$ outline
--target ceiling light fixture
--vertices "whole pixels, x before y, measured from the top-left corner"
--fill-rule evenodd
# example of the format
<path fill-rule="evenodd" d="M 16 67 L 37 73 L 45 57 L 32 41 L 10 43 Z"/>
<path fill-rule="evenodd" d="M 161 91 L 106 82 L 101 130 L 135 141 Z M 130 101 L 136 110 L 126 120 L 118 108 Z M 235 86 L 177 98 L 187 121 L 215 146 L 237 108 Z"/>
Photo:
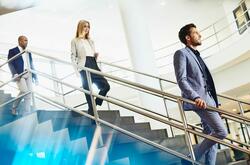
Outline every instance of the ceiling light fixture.
<path fill-rule="evenodd" d="M 166 1 L 165 0 L 161 0 L 160 4 L 161 6 L 165 6 L 166 5 Z"/>

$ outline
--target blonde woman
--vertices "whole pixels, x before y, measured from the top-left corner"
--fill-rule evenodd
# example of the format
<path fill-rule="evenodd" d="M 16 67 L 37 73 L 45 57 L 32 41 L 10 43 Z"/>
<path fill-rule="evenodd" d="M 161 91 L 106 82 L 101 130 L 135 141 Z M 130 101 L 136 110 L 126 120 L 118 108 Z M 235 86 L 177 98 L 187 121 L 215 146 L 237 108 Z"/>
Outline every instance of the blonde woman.
<path fill-rule="evenodd" d="M 90 28 L 90 24 L 88 21 L 84 20 L 80 20 L 77 26 L 76 36 L 75 37 L 71 42 L 71 59 L 73 64 L 80 74 L 82 82 L 82 85 L 84 89 L 89 90 L 88 82 L 87 80 L 86 71 L 82 69 L 83 66 L 93 69 L 100 71 L 101 71 L 98 66 L 96 62 L 98 55 L 98 54 L 95 50 L 94 42 L 90 39 L 89 34 Z M 106 96 L 107 92 L 110 90 L 110 86 L 107 81 L 103 76 L 91 73 L 91 77 L 92 83 L 96 84 L 99 89 L 100 90 L 99 95 Z M 90 95 L 86 94 L 85 95 L 88 105 L 88 112 L 90 115 L 94 115 Z M 102 105 L 103 100 L 98 98 L 97 97 L 95 101 L 97 105 Z"/>

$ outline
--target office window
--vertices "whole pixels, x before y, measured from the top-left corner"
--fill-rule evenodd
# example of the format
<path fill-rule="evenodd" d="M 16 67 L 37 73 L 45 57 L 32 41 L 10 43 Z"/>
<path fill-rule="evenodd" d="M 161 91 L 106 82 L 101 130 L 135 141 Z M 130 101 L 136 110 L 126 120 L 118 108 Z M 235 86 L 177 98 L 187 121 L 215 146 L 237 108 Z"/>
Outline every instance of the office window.
<path fill-rule="evenodd" d="M 235 16 L 236 24 L 240 35 L 241 34 L 247 29 L 247 26 L 250 26 L 250 24 L 249 20 L 250 20 L 249 16 L 245 2 L 242 2 L 234 11 L 233 9 L 234 18 Z"/>

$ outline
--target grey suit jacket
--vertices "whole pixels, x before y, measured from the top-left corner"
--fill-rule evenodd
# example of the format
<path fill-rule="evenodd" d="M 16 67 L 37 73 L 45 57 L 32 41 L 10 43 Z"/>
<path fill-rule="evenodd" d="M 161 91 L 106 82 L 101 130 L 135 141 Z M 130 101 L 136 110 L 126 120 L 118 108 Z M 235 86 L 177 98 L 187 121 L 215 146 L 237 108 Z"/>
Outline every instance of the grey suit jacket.
<path fill-rule="evenodd" d="M 197 58 L 193 52 L 187 47 L 186 47 L 175 52 L 174 57 L 174 66 L 177 82 L 180 88 L 182 93 L 182 97 L 188 99 L 193 100 L 198 97 L 206 101 L 207 104 L 211 106 L 218 106 L 218 103 L 213 81 L 211 75 L 209 71 L 208 72 L 211 78 L 211 83 L 210 85 L 213 89 L 212 93 L 215 104 L 212 104 L 211 98 L 208 93 L 207 88 L 206 90 L 207 85 L 203 75 L 203 71 L 201 66 Z M 197 108 L 194 104 L 184 103 L 183 106 L 184 110 L 197 110 Z"/>

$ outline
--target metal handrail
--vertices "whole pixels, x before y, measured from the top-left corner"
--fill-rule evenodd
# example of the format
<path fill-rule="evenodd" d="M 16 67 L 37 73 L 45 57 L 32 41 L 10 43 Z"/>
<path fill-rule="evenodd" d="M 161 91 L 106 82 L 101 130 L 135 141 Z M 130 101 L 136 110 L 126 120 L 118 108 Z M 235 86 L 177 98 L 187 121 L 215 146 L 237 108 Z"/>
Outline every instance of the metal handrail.
<path fill-rule="evenodd" d="M 63 80 L 75 74 L 75 72 L 73 72 L 61 78 L 61 80 Z"/>
<path fill-rule="evenodd" d="M 239 16 L 239 17 L 230 22 L 226 25 L 215 32 L 213 32 L 215 33 L 211 35 L 206 37 L 206 38 L 203 39 L 203 41 L 208 39 L 211 38 L 211 37 L 216 35 L 224 30 L 230 26 L 238 21 L 238 18 L 239 20 L 241 16 L 242 18 L 250 9 L 250 8 L 245 11 L 240 15 Z M 248 24 L 248 21 L 247 22 Z"/>
<path fill-rule="evenodd" d="M 167 120 L 167 117 L 158 115 L 154 113 L 138 109 L 128 105 L 119 102 L 103 96 L 93 93 L 92 93 L 93 96 L 99 98 L 117 105 L 121 107 L 125 108 L 142 115 L 172 126 L 179 129 L 184 130 L 184 128 L 180 125 Z M 239 147 L 219 139 L 212 136 L 201 133 L 189 128 L 185 130 L 191 133 L 217 142 L 224 145 L 228 146 L 228 147 L 236 149 L 246 153 L 250 154 L 250 151 L 241 147 Z M 59 83 L 61 83 L 66 86 L 77 89 L 79 91 L 89 94 L 91 94 L 89 91 L 79 88 L 67 83 L 63 82 L 62 82 L 58 79 L 49 75 L 37 71 L 31 70 L 32 73 L 36 73 L 37 74 L 58 82 Z M 102 75 L 106 77 L 106 76 L 110 78 L 116 79 L 120 79 L 100 72 L 95 70 L 86 68 L 86 70 L 92 73 Z M 194 104 L 194 102 L 183 98 L 179 97 L 173 95 L 174 99 L 183 101 L 188 102 Z M 160 91 L 156 90 L 152 90 L 152 88 L 141 85 L 140 84 L 141 88 L 146 88 L 152 92 L 154 92 L 165 93 Z M 221 112 L 221 110 L 212 107 L 208 107 L 209 109 L 214 110 L 218 112 Z M 242 120 L 243 120 L 249 123 L 250 119 L 248 118 L 243 117 Z M 132 85 L 133 83 L 136 87 L 138 84 L 130 82 Z M 235 116 L 233 117 L 240 118 L 234 114 L 231 114 Z M 171 94 L 164 94 L 172 96 Z M 97 118 L 98 122 L 100 119 Z"/>
<path fill-rule="evenodd" d="M 149 77 L 157 79 L 162 79 L 158 77 L 150 74 L 145 73 L 131 69 L 129 69 L 125 67 L 120 66 L 110 63 L 102 61 L 98 63 L 109 65 L 107 66 L 110 66 L 114 67 L 125 70 L 138 74 Z M 170 83 L 174 83 L 175 82 L 165 79 L 165 81 Z"/>
<path fill-rule="evenodd" d="M 174 95 L 169 93 L 164 92 L 150 87 L 137 83 L 126 80 L 116 77 L 106 74 L 96 70 L 85 67 L 81 67 L 81 69 L 82 69 L 89 72 L 107 77 L 114 80 L 123 82 L 124 83 L 131 85 L 135 87 L 145 89 L 143 90 L 149 91 L 155 94 L 156 95 L 164 97 L 166 99 L 170 98 L 178 100 L 176 99 L 178 99 L 185 102 L 195 105 L 195 102 L 191 100 L 183 98 L 179 96 Z M 221 109 L 209 106 L 207 108 L 209 109 L 235 118 L 241 120 L 248 122 L 250 122 L 250 118 L 242 116 L 240 116 L 240 115 L 225 111 Z M 49 75 L 37 71 L 31 70 L 32 73 L 37 73 L 49 76 Z M 66 82 L 60 82 L 59 79 L 53 79 L 56 81 L 63 84 Z M 86 90 L 85 89 L 81 89 L 83 90 L 86 92 Z M 66 63 L 68 62 L 63 61 Z M 88 94 L 90 94 L 91 93 L 86 93 Z"/>
<path fill-rule="evenodd" d="M 238 31 L 244 28 L 250 23 L 250 20 L 248 20 L 245 24 L 245 25 L 239 28 L 228 35 L 224 38 L 220 40 L 217 40 L 216 43 L 213 44 L 201 50 L 201 52 L 209 49 L 213 47 L 218 45 L 231 37 L 237 33 L 238 33 Z M 166 65 L 158 66 L 158 68 L 160 68 L 168 66 L 173 63 L 169 63 Z M 206 59 L 211 57 L 214 55 L 209 55 L 203 58 L 205 61 Z M 174 53 L 175 52 L 171 53 L 166 56 L 165 57 L 170 56 L 168 55 L 173 55 Z M 164 58 L 164 57 L 163 55 L 162 58 Z"/>
<path fill-rule="evenodd" d="M 202 32 L 210 28 L 215 26 L 217 23 L 226 18 L 230 15 L 232 14 L 232 12 L 228 12 L 228 14 L 227 14 L 223 17 L 219 19 L 213 23 L 204 28 L 199 31 Z M 176 41 L 176 42 L 171 43 L 155 50 L 155 52 L 160 51 L 164 49 L 168 48 L 174 45 L 180 44 L 181 43 L 180 41 Z M 250 9 L 249 7 L 248 9 L 241 14 L 238 18 L 234 19 L 234 21 L 232 21 L 228 24 L 230 25 L 234 23 L 241 17 L 245 15 L 245 13 L 247 13 Z M 239 6 L 243 3 L 246 1 L 242 1 L 239 5 Z"/>
<path fill-rule="evenodd" d="M 110 66 L 111 66 L 122 69 L 128 71 L 138 74 L 149 77 L 157 79 L 161 81 L 162 81 L 176 85 L 177 85 L 177 82 L 171 81 L 164 78 L 159 77 L 149 74 L 138 71 L 137 71 L 123 67 L 115 65 L 116 64 L 111 64 L 107 62 L 99 62 Z M 250 105 L 250 103 L 244 101 L 228 96 L 221 94 L 217 94 L 217 96 L 227 99 L 234 101 L 235 101 L 245 104 Z"/>
<path fill-rule="evenodd" d="M 0 68 L 12 61 L 19 57 L 20 56 L 25 52 L 27 51 L 23 51 L 19 53 L 11 58 L 7 61 L 0 65 Z"/>
<path fill-rule="evenodd" d="M 213 47 L 218 45 L 226 40 L 230 38 L 237 33 L 238 33 L 238 31 L 246 27 L 250 22 L 250 20 L 249 20 L 245 22 L 244 26 L 242 26 L 229 34 L 225 37 L 222 39 L 218 40 L 218 37 L 217 40 L 214 44 L 213 44 L 199 51 L 201 51 L 202 52 L 207 50 Z M 214 36 L 217 37 L 217 35 L 217 34 L 221 32 L 236 22 L 240 17 L 246 15 L 244 14 L 250 11 L 250 8 L 249 8 L 241 14 L 239 18 L 233 19 L 235 20 L 231 22 L 226 26 L 225 26 L 217 31 L 215 32 L 211 35 L 203 39 L 203 41 L 204 41 Z M 154 58 L 157 60 L 159 60 L 163 58 L 168 58 L 166 57 L 170 56 L 174 54 L 174 52 L 172 52 L 165 55 L 158 57 Z M 166 64 L 158 66 L 157 66 L 159 69 L 165 67 L 170 66 L 168 65 L 172 65 L 172 61 L 171 63 Z M 205 57 L 203 58 L 206 59 L 211 57 L 214 55 L 209 55 Z M 213 26 L 212 24 L 211 26 Z M 247 29 L 248 31 L 248 28 Z"/>
<path fill-rule="evenodd" d="M 40 53 L 32 51 L 28 51 L 39 56 L 52 60 L 68 65 L 73 66 L 71 63 L 55 58 L 49 56 L 43 55 Z M 144 75 L 145 76 L 149 76 L 153 78 L 158 78 L 159 80 L 163 80 L 167 82 L 176 84 L 178 83 L 161 78 L 147 74 L 129 69 L 122 67 L 117 66 L 113 64 L 110 65 L 113 66 L 127 70 L 133 72 Z M 114 77 L 104 73 L 85 67 L 81 67 L 81 69 L 94 73 L 108 77 L 112 79 Z M 25 51 L 19 54 L 18 54 L 10 59 L 6 62 L 4 63 L 6 64 L 11 61 L 18 57 L 19 56 L 23 53 L 25 52 Z M 167 97 L 175 97 L 175 99 L 179 99 L 181 97 L 170 94 L 167 94 Z M 157 94 L 164 95 L 164 92 L 162 91 L 157 90 L 153 88 L 150 89 L 155 90 L 159 92 L 161 92 Z M 238 100 L 239 102 L 250 105 L 250 103 L 249 103 L 242 101 Z M 228 113 L 230 114 L 225 114 L 233 117 L 235 117 L 233 113 Z M 130 84 L 132 83 L 132 85 L 134 85 L 133 82 L 131 82 L 126 80 L 124 80 L 128 82 L 124 82 Z M 218 96 L 231 99 L 227 96 L 224 97 L 223 95 L 218 95 Z M 115 78 L 119 81 L 123 81 L 123 80 L 119 78 Z M 140 84 L 136 83 L 138 88 L 140 88 Z M 181 100 L 187 102 L 188 102 L 190 101 L 186 99 L 187 100 Z M 238 99 L 232 98 L 232 100 L 236 100 Z M 191 103 L 195 104 L 194 103 L 193 101 L 189 102 Z M 225 112 L 223 113 L 220 109 L 219 111 L 224 114 Z M 107 63 L 105 62 L 105 64 L 109 64 Z M 21 74 L 21 75 L 25 73 L 25 72 Z M 144 89 L 148 90 L 145 88 L 144 88 Z M 14 77 L 13 80 L 15 79 Z M 145 85 L 144 87 L 146 87 Z M 215 111 L 217 111 L 216 109 Z"/>
<path fill-rule="evenodd" d="M 35 98 L 49 104 L 56 107 L 61 109 L 62 110 L 63 110 L 62 106 L 58 105 L 59 104 L 52 103 L 47 99 L 43 99 L 42 97 L 38 96 L 35 95 Z M 35 94 L 36 94 L 36 92 L 32 92 Z M 67 110 L 68 110 L 68 109 L 67 108 Z"/>
<path fill-rule="evenodd" d="M 187 100 L 189 99 L 182 98 L 179 96 L 178 96 L 168 93 L 162 91 L 137 83 L 126 80 L 103 73 L 99 71 L 92 69 L 91 69 L 87 67 L 80 67 L 80 69 L 96 74 L 100 75 L 116 80 L 120 81 L 127 84 L 153 92 L 154 94 L 158 94 L 159 96 L 163 96 L 166 98 L 171 97 L 169 98 L 179 99 L 183 101 L 188 103 L 195 104 L 192 100 Z M 216 108 L 212 107 L 207 107 L 210 109 L 223 114 L 236 118 L 240 120 L 245 120 L 246 122 L 250 122 L 250 119 L 246 117 L 237 115 L 233 113 L 221 110 L 221 109 Z M 43 55 L 40 53 L 32 51 L 29 51 L 39 56 L 50 59 L 55 60 L 58 62 L 69 65 L 73 67 L 73 66 L 74 65 L 69 62 L 64 61 L 60 59 L 54 58 L 49 56 Z"/>
<path fill-rule="evenodd" d="M 249 154 L 250 153 L 249 150 L 244 149 L 231 144 L 227 143 L 222 140 L 218 139 L 208 135 L 203 134 L 203 133 L 192 130 L 188 129 L 190 128 L 183 129 L 183 127 L 179 127 L 168 121 L 163 122 L 163 119 L 159 118 L 159 116 L 154 116 L 152 113 L 148 114 L 141 111 L 135 110 L 130 109 L 131 110 L 135 112 L 151 118 L 161 122 L 172 126 L 177 128 L 202 137 L 213 140 L 220 143 L 225 145 L 239 150 L 245 152 Z M 157 95 L 161 96 L 165 99 L 169 99 L 170 98 L 182 101 L 183 102 L 188 102 L 194 104 L 194 102 L 186 99 L 181 98 L 177 96 L 166 93 L 162 91 L 153 90 L 153 88 L 149 88 L 147 87 L 136 83 L 134 84 L 130 82 L 130 83 L 127 81 L 120 81 L 123 79 L 116 78 L 106 74 L 99 73 L 94 70 L 87 68 L 83 67 L 81 68 L 89 72 L 105 76 L 120 82 L 128 84 L 138 88 L 142 88 L 144 90 L 149 91 Z M 210 108 L 212 110 L 222 113 L 223 113 L 232 117 L 236 118 L 240 120 L 245 120 L 243 121 L 249 122 L 248 118 L 242 117 L 244 118 L 242 118 L 238 116 L 234 116 L 235 114 L 226 113 L 222 111 L 219 109 L 211 107 L 207 107 Z M 99 95 L 93 94 L 91 94 L 95 97 L 97 97 L 110 102 L 118 105 L 118 103 L 111 100 L 105 99 L 106 98 Z M 40 74 L 36 71 L 31 70 L 32 73 L 35 73 Z M 94 118 L 97 120 L 101 123 L 101 119 L 97 118 L 98 119 Z M 130 132 L 129 132 L 127 133 L 135 136 L 137 136 Z M 128 110 L 131 107 L 125 106 Z M 154 142 L 147 142 L 150 144 Z M 168 152 L 172 152 L 170 149 Z M 107 125 L 111 123 L 106 123 Z M 83 92 L 84 92 L 83 88 L 82 91 Z M 116 129 L 120 129 L 119 127 Z M 186 160 L 186 157 L 182 157 L 185 158 Z M 55 60 L 58 61 L 58 59 Z"/>
<path fill-rule="evenodd" d="M 219 44 L 220 43 L 221 43 L 226 40 L 232 36 L 236 33 L 238 33 L 239 30 L 244 28 L 244 26 L 243 26 L 238 29 L 234 31 L 226 37 L 221 40 L 219 40 L 214 44 L 213 44 L 208 47 L 201 50 L 202 51 L 204 51 L 210 49 L 210 48 L 215 46 Z M 245 25 L 246 26 L 249 22 L 250 24 L 250 20 L 246 22 Z M 205 59 L 212 56 L 208 56 L 208 57 L 203 58 Z"/>
<path fill-rule="evenodd" d="M 210 108 L 218 112 L 220 112 L 230 116 L 238 119 L 241 120 L 243 119 L 244 120 L 247 122 L 249 122 L 249 119 L 241 116 L 241 117 L 238 116 L 234 114 L 224 112 L 219 109 L 216 109 Z M 167 94 L 165 93 L 166 95 L 164 96 L 164 93 L 164 92 L 160 91 L 160 94 L 159 91 L 158 92 L 158 93 L 154 91 L 154 93 L 156 93 L 161 95 L 162 96 L 166 97 L 171 98 L 171 97 L 175 99 L 179 99 L 186 102 L 189 102 L 189 100 L 181 99 L 177 96 L 173 97 L 175 95 Z M 111 77 L 109 75 L 105 75 L 105 74 L 100 72 L 101 73 L 97 73 L 99 72 L 94 70 L 88 68 L 82 67 L 82 69 L 87 70 L 87 71 L 95 73 L 95 74 L 100 74 L 107 77 L 111 78 L 115 79 L 111 76 Z M 39 54 L 40 56 L 61 62 L 65 64 L 72 65 L 71 63 L 51 57 Z M 130 82 L 126 81 L 125 82 L 125 83 L 135 86 L 139 88 L 143 87 L 141 86 L 143 85 L 137 84 L 136 85 Z M 120 81 L 123 79 L 116 78 L 116 80 Z M 151 88 L 151 89 L 151 93 L 153 89 L 154 90 L 156 89 Z M 143 88 L 145 89 L 143 90 L 149 90 L 147 89 Z M 36 53 L 34 54 L 38 54 L 39 53 Z M 5 62 L 7 63 L 10 61 Z M 192 100 L 191 103 L 193 103 Z M 14 56 L 13 58 L 15 58 Z M 12 60 L 11 58 L 10 60 Z M 166 99 L 168 98 L 164 98 Z M 124 80 L 123 81 L 124 83 Z"/>
<path fill-rule="evenodd" d="M 117 126 L 99 118 L 97 118 L 98 122 L 99 122 L 109 127 L 125 134 L 141 141 L 151 145 L 157 148 L 162 150 L 163 151 L 170 153 L 180 158 L 185 159 L 190 161 L 194 161 L 193 160 L 186 156 L 176 151 L 165 147 L 161 145 L 147 139 L 135 134 Z M 95 120 L 95 118 L 94 117 L 90 115 L 85 112 L 78 110 L 75 108 L 68 106 L 65 104 L 58 102 L 40 94 L 36 92 L 33 92 L 37 95 L 42 98 L 51 102 L 55 104 L 57 104 L 70 110 L 80 114 L 91 119 Z M 109 100 L 105 100 L 108 101 L 109 101 L 115 104 L 115 102 L 116 101 Z M 201 165 L 199 162 L 195 162 L 196 164 Z M 120 104 L 118 103 L 116 103 L 116 104 Z"/>
<path fill-rule="evenodd" d="M 168 125 L 177 126 L 177 128 L 181 128 L 181 130 L 183 130 L 182 126 L 178 125 L 175 124 L 169 121 L 164 120 L 160 118 L 157 118 L 160 116 L 154 116 L 155 114 L 138 110 L 140 111 L 134 109 L 133 111 L 161 122 L 168 124 Z M 121 82 L 126 83 L 127 83 L 136 87 L 139 87 L 145 89 L 143 90 L 148 90 L 154 93 L 170 97 L 175 95 L 168 94 L 158 90 L 141 85 L 136 83 L 130 82 L 124 80 Z M 79 90 L 85 93 L 92 94 L 87 91 L 83 89 L 79 88 L 77 88 L 69 84 L 62 82 L 58 79 L 46 74 L 38 72 L 38 71 L 31 70 L 32 73 L 36 73 L 36 74 L 44 76 L 60 83 Z M 118 81 L 122 81 L 120 80 L 122 79 L 116 78 L 113 76 L 108 75 L 95 70 L 83 67 L 82 69 L 84 69 L 89 72 L 102 75 Z M 122 105 L 114 101 L 108 99 L 110 98 L 103 97 L 99 95 L 97 95 L 93 93 L 92 95 L 95 97 L 97 97 L 107 101 L 109 101 L 114 104 L 121 106 L 125 108 L 131 108 L 131 106 L 129 107 L 126 105 Z M 249 151 L 243 148 L 240 148 L 236 146 L 233 145 L 230 147 L 235 148 L 247 153 L 249 152 L 250 153 Z M 186 100 L 175 96 L 174 99 L 185 101 Z M 201 133 L 201 135 L 209 139 L 210 139 L 214 140 L 213 137 L 207 137 Z M 231 145 L 223 141 L 220 142 L 223 143 L 228 146 L 230 146 Z M 186 129 L 186 131 L 192 132 L 190 130 Z M 200 134 L 196 132 L 195 132 L 194 134 Z M 99 121 L 101 120 L 97 118 L 98 122 Z M 171 152 L 172 154 L 172 150 L 167 152 Z M 219 139 L 217 139 L 215 138 L 215 141 Z M 164 117 L 165 119 L 167 118 L 165 117 Z M 187 158 L 185 157 L 184 157 L 185 159 Z M 129 133 L 132 134 L 134 133 Z M 152 143 L 154 142 L 149 142 Z M 163 122 L 164 121 L 166 122 Z"/>
<path fill-rule="evenodd" d="M 0 107 L 2 107 L 17 100 L 33 92 L 29 91 L 25 93 L 20 95 L 17 97 L 6 102 L 1 104 Z"/>
<path fill-rule="evenodd" d="M 74 92 L 75 91 L 77 90 L 73 89 L 69 91 L 64 93 L 63 96 L 65 96 L 69 94 Z M 79 88 L 81 88 L 80 86 Z"/>
<path fill-rule="evenodd" d="M 92 73 L 100 75 L 113 79 L 117 81 L 120 81 L 127 84 L 131 85 L 135 87 L 141 88 L 145 90 L 149 91 L 159 96 L 163 96 L 166 99 L 170 98 L 169 97 L 173 99 L 180 99 L 180 100 L 191 104 L 195 104 L 195 102 L 191 100 L 183 98 L 179 96 L 174 95 L 169 93 L 163 92 L 161 91 L 147 86 L 137 83 L 126 80 L 121 79 L 117 77 L 112 76 L 86 67 L 81 67 L 86 71 L 88 71 Z M 230 112 L 224 111 L 220 109 L 213 107 L 208 106 L 208 109 L 213 110 L 220 113 L 233 117 L 237 119 L 242 120 L 248 122 L 250 122 L 250 118 L 242 116 L 240 116 L 236 114 Z M 32 73 L 37 73 L 49 76 L 47 74 L 32 70 Z M 57 79 L 54 80 L 57 81 L 60 83 L 64 83 L 65 82 L 61 82 Z M 86 92 L 86 90 L 82 89 L 83 90 Z M 88 92 L 87 94 L 89 94 Z"/>
<path fill-rule="evenodd" d="M 249 104 L 249 103 L 239 100 L 238 100 L 234 98 L 230 98 L 232 97 L 222 95 L 218 95 L 218 97 L 220 97 L 235 101 L 238 101 L 238 103 L 242 103 L 250 105 Z M 246 126 L 246 123 L 242 122 L 241 121 L 234 118 L 228 116 L 222 115 L 222 117 L 233 121 L 238 122 L 242 124 L 245 124 Z M 162 80 L 165 80 L 160 78 L 159 77 L 160 82 Z M 140 74 L 142 73 L 138 72 L 136 72 Z M 174 84 L 178 84 L 176 83 L 174 81 Z M 126 70 L 128 69 L 124 68 L 122 69 L 126 69 Z M 122 67 L 117 66 L 120 68 Z M 171 83 L 173 83 L 173 82 L 169 82 Z M 116 65 L 111 65 L 114 66 Z M 170 117 L 169 119 L 171 120 Z M 130 69 L 129 71 L 131 71 Z M 168 82 L 170 81 L 166 81 Z M 124 83 L 123 85 L 125 85 Z M 231 141 L 233 141 L 232 139 Z"/>
<path fill-rule="evenodd" d="M 45 89 L 55 93 L 59 95 L 63 95 L 63 94 L 59 92 L 49 88 L 40 84 L 39 85 L 39 86 Z M 11 74 L 11 73 L 2 69 L 0 69 L 0 71 L 2 71 L 6 73 Z M 17 89 L 16 87 L 9 85 L 11 87 Z M 4 83 L 4 82 L 0 80 L 0 82 Z M 27 71 L 26 70 L 26 72 L 27 72 Z M 22 76 L 22 75 L 21 74 L 21 76 Z M 11 81 L 11 80 L 10 79 L 10 81 Z M 8 83 L 7 82 L 7 84 L 8 84 Z"/>
<path fill-rule="evenodd" d="M 4 106 L 4 105 L 9 104 L 11 102 L 15 101 L 15 100 L 20 98 L 32 92 L 28 92 L 24 94 L 19 96 L 20 96 L 5 103 L 0 105 L 0 107 Z M 247 145 L 245 145 L 246 144 L 233 140 L 234 142 L 239 143 L 244 145 L 247 146 Z M 175 120 L 174 119 L 171 119 L 178 122 L 181 123 L 181 121 Z M 227 139 L 232 141 L 232 139 Z M 44 76 L 48 78 L 47 76 Z M 157 115 L 160 115 L 160 114 L 157 114 Z M 165 117 L 161 115 L 162 117 Z M 154 114 L 156 114 L 155 112 Z M 194 127 L 193 125 L 192 127 Z M 137 108 L 139 108 L 137 107 Z M 65 85 L 65 84 L 64 84 Z M 120 101 L 120 100 L 119 100 Z M 153 112 L 152 112 L 153 113 Z M 201 128 L 200 128 L 201 129 Z"/>
<path fill-rule="evenodd" d="M 226 18 L 233 13 L 231 12 L 233 11 L 229 11 L 226 15 L 226 16 L 220 18 L 211 25 L 208 26 L 203 29 L 203 31 L 209 29 L 209 27 L 216 25 L 217 23 Z M 239 6 L 245 2 L 245 0 L 243 0 L 237 5 Z"/>
<path fill-rule="evenodd" d="M 236 34 L 236 32 L 237 34 L 239 30 L 244 28 L 244 26 L 248 26 L 246 25 L 250 23 L 250 20 L 248 20 L 245 24 L 245 25 L 239 28 L 228 35 L 224 38 L 220 40 L 216 41 L 217 42 L 199 51 L 201 52 L 205 51 L 223 42 L 228 39 L 232 36 Z M 156 60 L 157 60 L 168 57 L 169 56 L 174 55 L 174 52 L 168 54 L 167 55 L 156 58 Z M 171 63 L 173 62 L 169 63 L 167 65 L 163 65 L 157 67 L 160 68 L 168 66 L 171 64 L 173 64 Z M 209 55 L 205 57 L 202 59 L 206 59 L 211 57 L 213 55 Z"/>
<path fill-rule="evenodd" d="M 4 82 L 4 83 L 0 85 L 0 89 L 1 88 L 6 85 L 10 83 L 11 82 L 15 81 L 16 78 L 19 78 L 25 74 L 29 72 L 27 70 L 17 76 L 12 78 L 6 82 Z"/>
<path fill-rule="evenodd" d="M 87 102 L 85 102 L 74 106 L 73 108 L 77 108 L 87 104 Z"/>
<path fill-rule="evenodd" d="M 166 117 L 163 115 L 158 113 L 143 107 L 136 105 L 133 104 L 120 99 L 115 98 L 115 97 L 110 96 L 106 96 L 113 99 L 124 103 L 135 107 L 138 108 L 142 109 L 146 111 L 148 111 L 161 116 Z M 228 137 L 227 137 L 224 139 L 231 141 L 242 145 L 248 147 L 250 147 L 250 145 L 246 143 L 243 143 L 241 142 Z M 197 129 L 201 131 L 203 130 L 202 128 L 192 124 L 188 124 L 188 126 L 190 126 L 192 128 Z M 181 121 L 171 117 L 167 117 L 169 118 L 169 120 L 177 122 L 181 124 L 182 123 Z M 171 100 L 171 101 L 176 102 L 175 100 Z"/>

